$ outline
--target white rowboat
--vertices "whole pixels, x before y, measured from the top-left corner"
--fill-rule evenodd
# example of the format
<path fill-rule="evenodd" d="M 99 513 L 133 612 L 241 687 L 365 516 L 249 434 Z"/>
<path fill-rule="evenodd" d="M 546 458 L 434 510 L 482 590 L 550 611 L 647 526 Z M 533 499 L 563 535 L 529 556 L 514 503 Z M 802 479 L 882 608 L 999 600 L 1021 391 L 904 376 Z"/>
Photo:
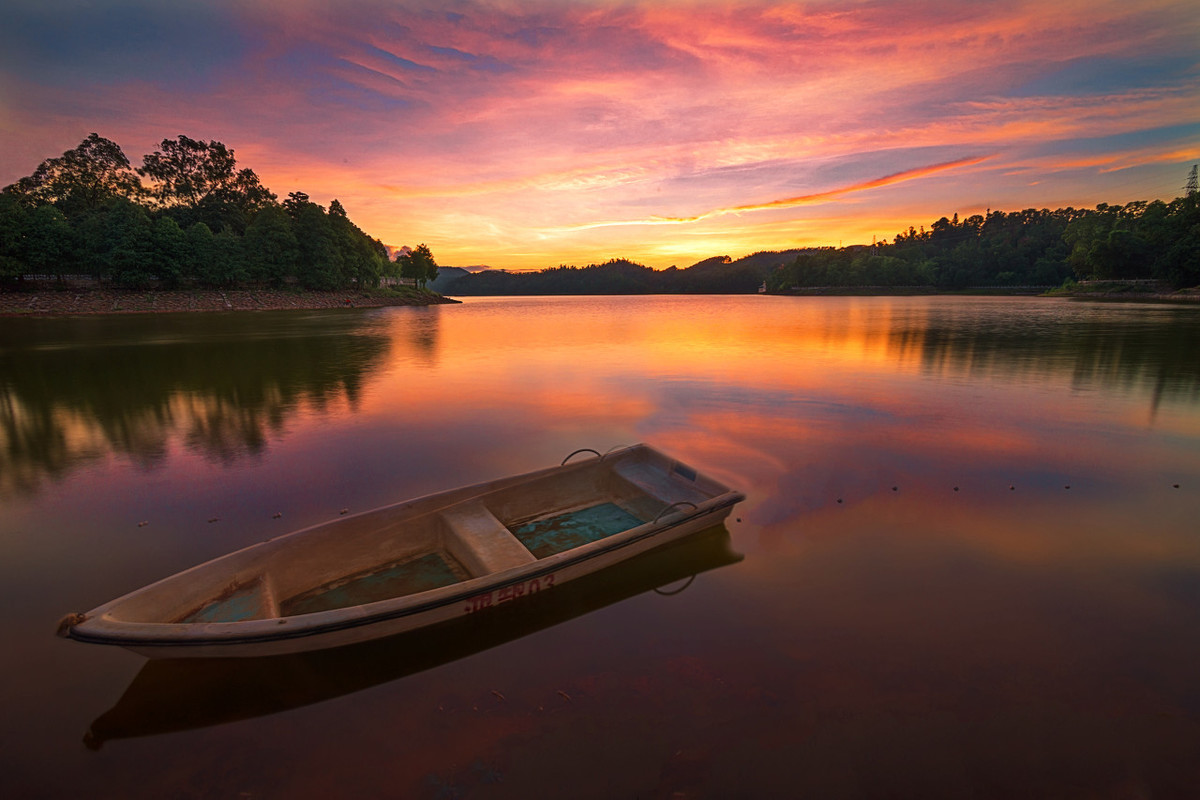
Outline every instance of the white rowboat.
<path fill-rule="evenodd" d="M 245 657 L 305 652 L 369 641 L 487 611 L 532 594 L 542 592 L 722 522 L 744 495 L 645 445 L 636 445 L 568 464 L 575 452 L 560 466 L 461 488 L 341 518 L 260 543 L 188 569 L 60 623 L 59 634 L 84 642 L 119 645 L 152 658 Z"/>
<path fill-rule="evenodd" d="M 437 625 L 349 646 L 309 652 L 253 658 L 147 659 L 115 704 L 92 722 L 83 741 L 94 750 L 111 740 L 196 729 L 281 712 L 361 691 L 464 658 L 653 590 L 660 597 L 642 602 L 676 602 L 700 574 L 741 562 L 743 556 L 733 551 L 730 533 L 722 524 L 671 542 L 587 576 L 491 609 L 488 614 L 471 614 Z"/>

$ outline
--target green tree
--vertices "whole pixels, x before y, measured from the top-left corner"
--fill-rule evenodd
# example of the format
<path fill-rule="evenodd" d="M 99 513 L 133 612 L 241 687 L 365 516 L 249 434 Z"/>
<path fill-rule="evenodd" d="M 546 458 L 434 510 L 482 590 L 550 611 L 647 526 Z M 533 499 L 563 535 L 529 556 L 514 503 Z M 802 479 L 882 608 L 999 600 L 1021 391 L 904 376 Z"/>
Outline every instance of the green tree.
<path fill-rule="evenodd" d="M 243 241 L 246 258 L 246 268 L 251 280 L 278 286 L 283 284 L 287 278 L 295 276 L 300 258 L 300 247 L 292 226 L 292 221 L 282 206 L 268 205 L 258 212 L 247 229 Z"/>
<path fill-rule="evenodd" d="M 137 174 L 131 167 L 129 161 L 117 144 L 92 132 L 75 148 L 65 152 L 59 157 L 43 161 L 32 174 L 5 188 L 4 193 L 20 199 L 30 205 L 53 203 L 69 217 L 88 211 L 98 210 L 111 199 L 138 200 L 143 196 L 143 189 Z"/>
<path fill-rule="evenodd" d="M 381 278 L 390 266 L 390 261 L 387 248 L 378 238 L 367 237 L 367 245 L 371 252 L 373 265 L 368 285 L 373 288 L 379 286 Z"/>
<path fill-rule="evenodd" d="M 214 256 L 208 271 L 208 281 L 211 285 L 230 287 L 245 283 L 249 279 L 242 238 L 227 230 L 222 230 L 213 236 Z"/>
<path fill-rule="evenodd" d="M 175 140 L 165 139 L 160 143 L 160 149 L 143 157 L 143 165 L 137 172 L 153 181 L 152 195 L 161 207 L 187 209 L 191 214 L 182 214 L 184 225 L 196 221 L 203 221 L 212 228 L 243 233 L 248 220 L 257 211 L 275 201 L 276 196 L 263 186 L 252 169 L 237 169 L 234 151 L 219 141 L 195 140 L 180 134 Z"/>
<path fill-rule="evenodd" d="M 1200 195 L 1190 193 L 1170 203 L 1162 224 L 1168 231 L 1162 238 L 1161 254 L 1156 263 L 1156 274 L 1178 288 L 1200 285 Z"/>
<path fill-rule="evenodd" d="M 222 281 L 219 276 L 226 271 L 218 264 L 219 256 L 214 235 L 211 229 L 203 222 L 198 222 L 186 229 L 185 234 L 187 247 L 184 268 L 186 279 L 204 284 L 220 285 Z"/>
<path fill-rule="evenodd" d="M 97 254 L 101 268 L 101 276 L 120 286 L 141 288 L 150 285 L 156 276 L 152 271 L 154 263 L 154 248 L 151 219 L 144 208 L 131 202 L 113 202 L 109 207 L 105 216 L 102 237 L 100 243 L 101 248 Z"/>
<path fill-rule="evenodd" d="M 398 254 L 396 261 L 400 268 L 400 277 L 413 280 L 419 288 L 424 288 L 427 281 L 436 279 L 438 267 L 429 247 L 422 243 L 411 252 Z"/>
<path fill-rule="evenodd" d="M 311 204 L 310 196 L 303 192 L 298 191 L 288 193 L 287 199 L 282 202 L 282 206 L 292 219 L 296 219 L 304 208 Z"/>
<path fill-rule="evenodd" d="M 426 270 L 425 277 L 427 281 L 432 281 L 437 279 L 439 266 L 436 262 L 430 249 L 426 245 L 422 244 L 417 247 L 417 252 L 425 264 Z M 422 289 L 424 286 L 424 282 L 422 282 Z"/>
<path fill-rule="evenodd" d="M 412 280 L 415 285 L 419 285 L 420 276 L 424 274 L 424 269 L 417 264 L 412 257 L 412 251 L 405 251 L 403 250 L 396 253 L 395 262 L 398 267 L 399 278 L 407 280 Z"/>
<path fill-rule="evenodd" d="M 74 233 L 65 215 L 54 205 L 40 205 L 30 211 L 25 236 L 24 257 L 30 271 L 37 274 L 54 275 L 60 280 L 69 269 L 73 255 Z"/>
<path fill-rule="evenodd" d="M 294 222 L 294 228 L 300 253 L 297 277 L 304 288 L 326 290 L 337 289 L 343 287 L 343 260 L 330 219 L 319 205 L 307 201 L 299 209 Z"/>
<path fill-rule="evenodd" d="M 350 220 L 344 208 L 338 200 L 334 199 L 331 203 L 328 216 L 342 261 L 343 279 L 345 283 L 353 283 L 360 287 L 377 287 L 383 270 L 383 265 L 377 243 L 369 237 Z M 382 252 L 382 259 L 386 260 L 386 248 Z"/>
<path fill-rule="evenodd" d="M 14 195 L 0 193 L 0 278 L 8 280 L 20 280 L 27 271 L 27 264 L 25 260 L 25 239 L 28 222 L 28 213 L 26 208 Z"/>
<path fill-rule="evenodd" d="M 188 237 L 172 217 L 164 216 L 154 222 L 151 239 L 153 260 L 152 269 L 163 285 L 168 288 L 178 287 L 190 273 L 188 262 Z"/>

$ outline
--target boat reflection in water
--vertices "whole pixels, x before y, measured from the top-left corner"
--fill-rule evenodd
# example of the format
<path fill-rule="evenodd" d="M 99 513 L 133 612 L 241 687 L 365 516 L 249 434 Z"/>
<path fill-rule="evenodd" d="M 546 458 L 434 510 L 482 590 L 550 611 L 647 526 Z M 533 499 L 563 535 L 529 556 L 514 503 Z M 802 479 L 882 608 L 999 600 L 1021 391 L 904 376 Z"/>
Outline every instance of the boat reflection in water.
<path fill-rule="evenodd" d="M 669 596 L 681 593 L 698 574 L 742 561 L 742 555 L 733 551 L 728 529 L 723 524 L 685 537 L 608 568 L 542 592 L 518 598 L 483 615 L 470 615 L 433 627 L 370 642 L 323 651 L 257 658 L 149 659 L 114 706 L 93 721 L 83 740 L 89 748 L 98 749 L 108 740 L 175 732 L 223 724 L 293 709 L 363 690 L 467 657 L 651 590 Z"/>

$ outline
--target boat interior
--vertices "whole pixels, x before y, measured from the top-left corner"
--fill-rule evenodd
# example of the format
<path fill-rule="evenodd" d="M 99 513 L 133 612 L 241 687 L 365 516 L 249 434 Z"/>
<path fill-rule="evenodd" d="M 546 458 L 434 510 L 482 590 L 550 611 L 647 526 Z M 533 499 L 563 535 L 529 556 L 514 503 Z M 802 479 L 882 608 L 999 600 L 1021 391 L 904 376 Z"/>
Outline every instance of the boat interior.
<path fill-rule="evenodd" d="M 634 447 L 603 458 L 593 458 L 561 468 L 462 489 L 341 519 L 257 545 L 183 572 L 127 597 L 110 609 L 109 616 L 132 622 L 215 623 L 291 617 L 353 607 L 450 586 L 537 562 L 684 511 L 725 492 L 726 488 L 648 447 Z"/>

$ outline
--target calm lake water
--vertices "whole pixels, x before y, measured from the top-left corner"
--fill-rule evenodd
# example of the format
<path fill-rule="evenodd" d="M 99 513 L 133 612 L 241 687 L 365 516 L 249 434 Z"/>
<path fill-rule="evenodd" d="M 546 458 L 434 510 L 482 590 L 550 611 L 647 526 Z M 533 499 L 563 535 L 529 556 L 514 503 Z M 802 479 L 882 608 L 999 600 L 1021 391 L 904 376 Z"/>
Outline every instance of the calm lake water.
<path fill-rule="evenodd" d="M 0 319 L 0 621 L 9 641 L 0 660 L 0 795 L 6 797 L 825 798 L 888 797 L 1194 797 L 1200 790 L 1200 308 L 1001 298 L 600 297 L 472 299 L 461 305 L 426 308 L 55 319 Z M 577 447 L 606 448 L 646 441 L 747 493 L 726 527 L 489 624 L 320 655 L 222 665 L 150 662 L 126 651 L 56 639 L 57 620 L 224 552 L 352 511 L 558 462 Z"/>

